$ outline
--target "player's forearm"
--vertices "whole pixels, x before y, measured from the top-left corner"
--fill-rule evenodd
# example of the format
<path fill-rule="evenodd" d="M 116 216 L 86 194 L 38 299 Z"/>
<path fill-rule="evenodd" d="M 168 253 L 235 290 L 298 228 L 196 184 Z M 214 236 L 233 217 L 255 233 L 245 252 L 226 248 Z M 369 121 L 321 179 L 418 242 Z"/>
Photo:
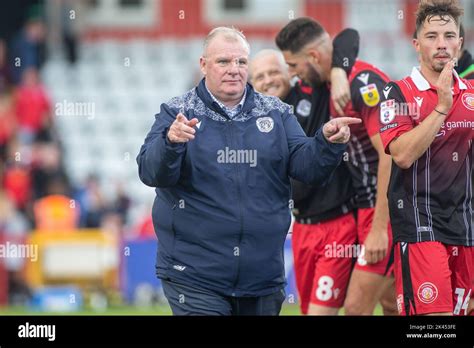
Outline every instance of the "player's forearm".
<path fill-rule="evenodd" d="M 335 144 L 331 143 L 324 137 L 322 129 L 319 129 L 313 138 L 305 138 L 305 141 L 300 143 L 294 150 L 289 149 L 291 153 L 290 164 L 290 176 L 295 179 L 309 185 L 322 186 L 328 181 L 341 161 L 346 148 L 346 144 Z"/>
<path fill-rule="evenodd" d="M 359 50 L 360 37 L 358 32 L 353 29 L 346 29 L 342 31 L 334 38 L 333 43 L 334 50 L 333 51 L 332 68 L 340 68 L 344 70 L 348 74 L 349 74 L 357 58 Z"/>
<path fill-rule="evenodd" d="M 377 175 L 377 196 L 373 220 L 372 224 L 372 230 L 377 231 L 381 233 L 387 233 L 387 229 L 389 220 L 389 211 L 387 195 L 388 186 L 390 178 L 391 168 L 391 157 L 383 153 L 379 153 L 379 159 Z"/>
<path fill-rule="evenodd" d="M 445 119 L 445 116 L 435 111 L 433 111 L 427 118 L 416 127 L 410 131 L 402 135 L 398 138 L 391 142 L 389 146 L 391 155 L 395 163 L 402 169 L 407 169 L 411 167 L 415 161 L 423 155 L 436 137 Z"/>

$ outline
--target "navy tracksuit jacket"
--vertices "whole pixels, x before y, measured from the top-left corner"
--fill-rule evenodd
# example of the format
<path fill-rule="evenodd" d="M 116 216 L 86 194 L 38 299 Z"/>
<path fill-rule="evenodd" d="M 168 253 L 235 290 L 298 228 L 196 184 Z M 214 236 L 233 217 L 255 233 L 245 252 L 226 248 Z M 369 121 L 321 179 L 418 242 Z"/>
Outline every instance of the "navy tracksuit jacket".
<path fill-rule="evenodd" d="M 153 208 L 153 221 L 160 245 L 157 260 L 157 274 L 160 278 L 215 291 L 225 296 L 261 296 L 273 293 L 285 286 L 283 247 L 291 219 L 290 201 L 291 197 L 290 177 L 308 184 L 323 185 L 341 161 L 346 145 L 328 143 L 319 130 L 313 138 L 306 137 L 290 107 L 275 97 L 263 96 L 248 85 L 245 103 L 237 119 L 231 120 L 206 91 L 204 78 L 196 88 L 163 104 L 137 158 L 140 179 L 145 184 L 156 188 L 156 196 Z M 165 135 L 179 112 L 183 112 L 188 119 L 198 118 L 195 139 L 186 143 L 170 143 Z"/>

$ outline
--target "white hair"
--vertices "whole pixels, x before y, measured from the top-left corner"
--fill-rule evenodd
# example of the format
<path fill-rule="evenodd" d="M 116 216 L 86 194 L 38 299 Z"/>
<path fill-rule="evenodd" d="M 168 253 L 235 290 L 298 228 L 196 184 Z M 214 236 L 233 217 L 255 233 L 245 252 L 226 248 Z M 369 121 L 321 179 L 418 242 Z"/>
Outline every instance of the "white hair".
<path fill-rule="evenodd" d="M 260 51 L 252 58 L 252 59 L 251 63 L 260 58 L 266 57 L 269 56 L 275 56 L 283 69 L 287 71 L 288 67 L 284 57 L 281 51 L 274 49 L 264 49 Z"/>
<path fill-rule="evenodd" d="M 219 35 L 223 35 L 226 39 L 230 40 L 241 41 L 244 45 L 250 55 L 250 46 L 246 38 L 243 33 L 234 27 L 229 27 L 223 26 L 221 27 L 217 27 L 211 30 L 206 37 L 204 41 L 203 50 L 203 55 L 205 55 L 207 51 L 208 47 L 210 43 L 215 37 Z"/>

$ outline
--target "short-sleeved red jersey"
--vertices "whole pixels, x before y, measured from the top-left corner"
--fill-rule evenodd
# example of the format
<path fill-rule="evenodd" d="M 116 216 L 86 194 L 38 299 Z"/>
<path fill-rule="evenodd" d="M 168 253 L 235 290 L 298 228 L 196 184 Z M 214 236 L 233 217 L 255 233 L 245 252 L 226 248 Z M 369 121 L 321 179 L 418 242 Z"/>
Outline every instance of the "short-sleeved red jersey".
<path fill-rule="evenodd" d="M 369 138 L 378 133 L 379 129 L 379 106 L 381 99 L 381 94 L 384 87 L 390 79 L 380 70 L 374 66 L 365 62 L 357 60 L 349 75 L 349 81 L 351 92 L 351 99 L 344 109 L 345 116 L 354 117 L 362 119 L 362 124 L 351 125 L 351 137 L 349 143 L 349 156 L 348 167 L 351 172 L 353 184 L 356 194 L 355 200 L 357 208 L 371 208 L 375 206 L 377 189 L 378 154 Z M 331 115 L 337 115 L 332 101 L 330 107 Z"/>
<path fill-rule="evenodd" d="M 474 87 L 471 82 L 461 79 L 454 71 L 453 105 L 442 127 L 427 151 L 408 169 L 403 169 L 393 163 L 388 195 L 391 220 L 395 242 L 408 242 L 439 241 L 447 244 L 473 246 L 473 151 L 472 142 L 474 135 Z M 437 90 L 423 76 L 418 68 L 414 68 L 411 76 L 399 81 L 389 83 L 384 89 L 380 109 L 380 133 L 386 152 L 390 153 L 389 145 L 393 140 L 417 126 L 432 113 L 438 102 Z"/>

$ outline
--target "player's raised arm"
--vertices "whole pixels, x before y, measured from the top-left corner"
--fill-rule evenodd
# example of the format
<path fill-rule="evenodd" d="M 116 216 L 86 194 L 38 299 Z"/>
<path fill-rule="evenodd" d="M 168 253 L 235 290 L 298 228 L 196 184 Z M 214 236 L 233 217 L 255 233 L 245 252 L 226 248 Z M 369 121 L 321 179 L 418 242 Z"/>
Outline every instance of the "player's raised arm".
<path fill-rule="evenodd" d="M 335 109 L 339 116 L 344 116 L 344 109 L 351 99 L 351 94 L 348 77 L 357 58 L 360 38 L 359 33 L 353 29 L 345 29 L 336 36 L 333 41 L 333 48 L 334 46 L 331 74 L 330 78 L 331 84 L 331 96 Z"/>
<path fill-rule="evenodd" d="M 437 105 L 426 119 L 421 122 L 418 126 L 400 136 L 391 142 L 389 146 L 390 152 L 394 161 L 400 168 L 405 169 L 411 167 L 414 162 L 424 154 L 435 138 L 438 133 L 450 110 L 453 102 L 451 90 L 453 79 L 453 74 L 454 62 L 450 61 L 443 69 L 438 79 L 436 86 L 438 94 L 438 101 Z"/>

